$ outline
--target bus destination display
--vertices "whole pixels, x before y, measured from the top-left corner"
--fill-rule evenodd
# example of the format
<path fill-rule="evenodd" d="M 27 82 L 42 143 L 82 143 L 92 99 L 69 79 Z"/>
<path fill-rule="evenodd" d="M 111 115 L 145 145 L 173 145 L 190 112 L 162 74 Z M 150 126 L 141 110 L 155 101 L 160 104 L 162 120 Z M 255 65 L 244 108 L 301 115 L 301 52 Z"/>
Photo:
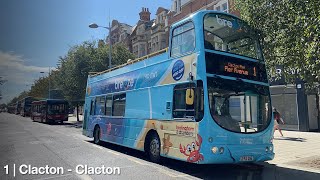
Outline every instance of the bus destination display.
<path fill-rule="evenodd" d="M 264 64 L 262 63 L 247 60 L 231 57 L 210 53 L 206 53 L 206 67 L 207 73 L 212 74 L 222 75 L 226 76 L 230 76 L 238 78 L 246 79 L 263 82 L 268 82 Z"/>

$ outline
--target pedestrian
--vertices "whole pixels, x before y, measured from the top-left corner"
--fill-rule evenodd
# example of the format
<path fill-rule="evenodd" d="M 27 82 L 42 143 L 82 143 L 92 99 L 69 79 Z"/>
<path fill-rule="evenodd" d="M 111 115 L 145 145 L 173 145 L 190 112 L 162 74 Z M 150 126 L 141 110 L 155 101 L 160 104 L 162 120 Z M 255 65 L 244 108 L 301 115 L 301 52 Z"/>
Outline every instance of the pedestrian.
<path fill-rule="evenodd" d="M 282 118 L 280 114 L 277 110 L 277 109 L 273 107 L 273 111 L 274 123 L 274 133 L 277 129 L 283 138 L 283 134 L 279 125 L 281 121 L 282 124 L 285 124 L 283 119 Z"/>

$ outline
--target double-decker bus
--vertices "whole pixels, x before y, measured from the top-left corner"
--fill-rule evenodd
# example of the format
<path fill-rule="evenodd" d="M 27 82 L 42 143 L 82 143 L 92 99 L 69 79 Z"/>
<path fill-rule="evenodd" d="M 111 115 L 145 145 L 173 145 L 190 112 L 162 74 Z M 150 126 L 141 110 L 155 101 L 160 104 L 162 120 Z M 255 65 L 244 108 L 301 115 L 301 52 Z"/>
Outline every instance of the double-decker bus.
<path fill-rule="evenodd" d="M 9 104 L 7 108 L 7 112 L 11 114 L 14 114 L 16 110 L 16 104 Z"/>
<path fill-rule="evenodd" d="M 26 97 L 21 100 L 20 103 L 21 108 L 20 109 L 20 115 L 25 117 L 26 116 L 30 116 L 31 112 L 31 103 L 34 101 L 36 101 L 36 99 L 32 97 L 28 96 L 30 97 Z"/>
<path fill-rule="evenodd" d="M 172 25 L 170 29 L 169 49 L 164 53 L 146 59 L 141 58 L 115 68 L 88 76 L 85 103 L 85 111 L 83 125 L 83 134 L 94 139 L 95 144 L 104 141 L 139 150 L 145 151 L 153 162 L 158 162 L 161 156 L 199 164 L 257 162 L 271 160 L 274 156 L 272 140 L 273 126 L 269 88 L 264 59 L 259 41 L 259 36 L 257 32 L 243 21 L 235 16 L 221 12 L 213 11 L 200 11 Z"/>
<path fill-rule="evenodd" d="M 15 105 L 15 110 L 14 114 L 18 115 L 20 113 L 21 109 L 21 101 L 17 101 Z"/>
<path fill-rule="evenodd" d="M 51 99 L 46 99 L 48 100 L 34 101 L 32 103 L 31 112 L 31 116 L 30 116 L 33 121 L 44 122 L 46 123 L 59 122 L 63 123 L 63 121 L 68 121 L 68 111 L 69 107 L 68 102 L 67 100 Z"/>

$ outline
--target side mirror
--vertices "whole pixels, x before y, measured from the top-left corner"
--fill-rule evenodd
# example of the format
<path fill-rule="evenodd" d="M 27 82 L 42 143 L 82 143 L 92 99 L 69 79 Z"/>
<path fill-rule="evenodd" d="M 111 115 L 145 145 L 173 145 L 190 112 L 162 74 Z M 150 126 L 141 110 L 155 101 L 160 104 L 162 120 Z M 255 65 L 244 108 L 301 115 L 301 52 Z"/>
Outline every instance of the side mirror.
<path fill-rule="evenodd" d="M 192 89 L 187 89 L 186 92 L 186 104 L 189 105 L 193 105 L 194 103 L 194 90 Z"/>

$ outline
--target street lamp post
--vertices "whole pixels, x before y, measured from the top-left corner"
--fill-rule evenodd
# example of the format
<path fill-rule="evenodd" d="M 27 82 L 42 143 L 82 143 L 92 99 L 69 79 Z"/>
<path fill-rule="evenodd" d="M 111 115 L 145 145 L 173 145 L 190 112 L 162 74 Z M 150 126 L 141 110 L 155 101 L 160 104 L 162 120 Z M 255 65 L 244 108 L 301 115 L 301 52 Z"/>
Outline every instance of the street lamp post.
<path fill-rule="evenodd" d="M 50 79 L 50 68 L 49 66 L 48 79 L 49 83 L 47 84 L 49 85 L 48 90 L 48 99 L 52 98 L 51 97 L 50 92 L 51 87 L 49 86 L 51 86 Z M 39 73 L 43 74 L 46 72 L 41 72 Z"/>
<path fill-rule="evenodd" d="M 99 27 L 107 29 L 109 32 L 109 68 L 113 67 L 112 66 L 112 54 L 111 56 L 112 47 L 111 38 L 112 40 L 111 36 L 111 32 L 110 34 L 111 30 L 110 23 L 109 21 L 109 27 L 100 26 L 95 23 L 90 24 L 89 27 L 92 28 L 97 28 Z"/>

